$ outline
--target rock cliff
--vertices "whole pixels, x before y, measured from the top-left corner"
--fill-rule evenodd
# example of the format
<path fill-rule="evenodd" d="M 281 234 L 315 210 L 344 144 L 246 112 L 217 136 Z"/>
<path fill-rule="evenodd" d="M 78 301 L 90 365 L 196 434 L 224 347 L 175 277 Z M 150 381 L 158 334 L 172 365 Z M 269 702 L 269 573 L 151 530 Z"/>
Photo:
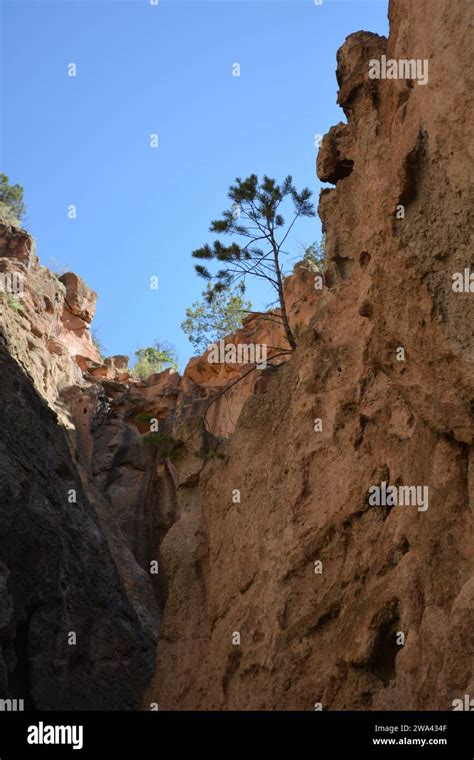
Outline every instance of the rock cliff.
<path fill-rule="evenodd" d="M 349 36 L 337 54 L 338 101 L 346 118 L 325 135 L 316 164 L 320 179 L 335 186 L 321 192 L 319 210 L 325 233 L 324 288 L 314 288 L 316 273 L 310 265 L 298 265 L 285 284 L 290 321 L 302 332 L 294 355 L 282 353 L 282 332 L 269 315 L 248 317 L 241 330 L 225 339 L 225 345 L 268 344 L 270 367 L 250 372 L 247 365 L 209 362 L 209 354 L 191 359 L 182 376 L 170 369 L 140 382 L 128 368 L 127 356 L 101 358 L 89 335 L 97 295 L 73 272 L 58 278 L 38 263 L 32 239 L 24 231 L 0 225 L 0 274 L 22 276 L 22 298 L 0 295 L 2 396 L 0 411 L 0 578 L 3 609 L 0 625 L 0 694 L 27 699 L 29 707 L 120 709 L 202 709 L 333 710 L 450 709 L 452 700 L 474 690 L 470 667 L 472 657 L 474 457 L 473 452 L 474 383 L 473 290 L 453 288 L 453 275 L 472 270 L 472 74 L 468 33 L 473 21 L 472 5 L 462 0 L 435 0 L 430 14 L 415 0 L 391 1 L 389 39 L 363 31 Z M 427 83 L 408 78 L 371 78 L 370 61 L 429 61 Z M 398 501 L 382 501 L 389 488 Z"/>
<path fill-rule="evenodd" d="M 248 365 L 210 364 L 207 354 L 191 360 L 182 377 L 169 369 L 141 382 L 128 368 L 128 356 L 101 357 L 91 338 L 90 325 L 95 311 L 96 295 L 74 272 L 58 276 L 39 263 L 32 238 L 22 229 L 0 225 L 0 303 L 3 388 L 0 427 L 3 447 L 0 498 L 4 523 L 0 533 L 0 556 L 5 613 L 2 625 L 1 694 L 24 699 L 30 709 L 136 709 L 154 670 L 154 649 L 168 592 L 167 571 L 161 556 L 161 542 L 181 513 L 176 491 L 182 482 L 192 481 L 233 428 L 246 399 L 261 385 L 267 370 L 248 372 Z M 314 266 L 299 264 L 285 284 L 292 324 L 303 326 L 310 318 L 316 295 Z M 280 351 L 283 333 L 277 322 L 266 319 L 276 314 L 249 317 L 241 330 L 225 339 L 225 344 L 269 343 L 269 355 L 277 364 L 290 358 Z M 157 420 L 177 452 L 171 459 L 150 433 L 149 418 Z M 188 421 L 192 432 L 184 444 L 178 439 Z"/>
<path fill-rule="evenodd" d="M 95 311 L 95 294 L 73 273 L 59 278 L 38 263 L 31 237 L 22 230 L 0 225 L 0 270 L 2 285 L 0 297 L 0 374 L 2 378 L 0 413 L 0 566 L 2 607 L 0 630 L 0 693 L 3 698 L 24 699 L 26 709 L 136 709 L 153 672 L 159 616 L 149 576 L 138 566 L 105 497 L 95 485 L 74 449 L 69 409 L 62 395 L 87 384 L 78 365 L 83 361 L 101 363 L 90 337 L 89 324 Z"/>
<path fill-rule="evenodd" d="M 0 692 L 3 698 L 24 699 L 26 709 L 135 709 L 153 671 L 153 655 L 158 626 L 158 618 L 147 576 L 140 570 L 108 512 L 108 507 L 101 494 L 82 478 L 80 470 L 71 457 L 65 435 L 55 415 L 39 395 L 28 377 L 9 353 L 2 338 L 0 344 L 0 371 L 2 379 L 2 402 L 0 406 L 0 581 L 1 585 L 0 666 Z"/>
<path fill-rule="evenodd" d="M 169 588 L 158 648 L 156 676 L 145 701 L 158 701 L 162 709 L 389 709 L 451 709 L 452 700 L 472 691 L 473 510 L 473 292 L 453 292 L 453 274 L 472 267 L 472 78 L 469 37 L 474 6 L 461 0 L 426 3 L 398 0 L 389 4 L 390 38 L 363 32 L 350 35 L 337 54 L 338 101 L 348 119 L 326 134 L 318 158 L 318 176 L 336 186 L 322 191 L 319 210 L 326 234 L 326 284 L 293 358 L 273 372 L 264 391 L 247 400 L 222 459 L 216 458 L 178 486 L 178 518 L 160 545 Z M 428 85 L 408 80 L 369 78 L 369 61 L 386 55 L 388 59 L 429 59 Z M 406 505 L 371 506 L 370 487 L 380 484 L 429 487 L 429 508 Z"/>

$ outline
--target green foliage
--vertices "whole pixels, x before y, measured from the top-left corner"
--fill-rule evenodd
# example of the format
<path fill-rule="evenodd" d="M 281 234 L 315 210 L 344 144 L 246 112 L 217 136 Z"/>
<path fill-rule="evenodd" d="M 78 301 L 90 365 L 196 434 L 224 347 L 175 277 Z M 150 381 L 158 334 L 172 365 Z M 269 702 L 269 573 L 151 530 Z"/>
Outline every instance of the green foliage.
<path fill-rule="evenodd" d="M 222 452 L 220 452 L 216 450 L 211 450 L 207 452 L 206 452 L 204 456 L 205 459 L 210 461 L 213 460 L 224 460 L 226 459 L 226 455 Z"/>
<path fill-rule="evenodd" d="M 307 263 L 313 263 L 320 271 L 323 269 L 325 250 L 325 244 L 323 239 L 319 243 L 316 241 L 309 245 L 305 243 L 301 244 L 301 248 L 303 253 L 303 261 Z"/>
<path fill-rule="evenodd" d="M 0 202 L 0 223 L 16 227 L 21 227 L 21 222 L 15 215 L 12 209 L 8 205 L 1 201 Z"/>
<path fill-rule="evenodd" d="M 156 451 L 161 459 L 172 459 L 176 458 L 179 449 L 182 444 L 172 436 L 164 432 L 159 431 L 147 434 L 144 438 L 145 444 L 153 450 Z"/>
<path fill-rule="evenodd" d="M 137 361 L 133 369 L 134 374 L 142 380 L 144 380 L 154 373 L 158 373 L 162 371 L 168 366 L 176 370 L 178 369 L 178 361 L 175 349 L 170 345 L 163 342 L 155 341 L 154 346 L 140 349 L 135 352 Z"/>
<path fill-rule="evenodd" d="M 281 319 L 289 345 L 293 349 L 297 346 L 288 321 L 284 299 L 282 255 L 287 254 L 284 244 L 298 218 L 315 216 L 315 210 L 310 200 L 312 193 L 307 187 L 298 193 L 290 175 L 280 185 L 273 179 L 265 175 L 260 183 L 256 174 L 252 174 L 246 179 L 237 178 L 234 185 L 230 186 L 228 196 L 233 203 L 230 209 L 223 211 L 222 218 L 211 222 L 210 232 L 231 235 L 246 242 L 239 243 L 234 239 L 227 247 L 219 239 L 192 252 L 193 257 L 202 261 L 213 261 L 219 265 L 217 272 L 212 274 L 204 263 L 195 264 L 196 273 L 210 283 L 206 296 L 210 303 L 219 294 L 238 283 L 243 294 L 247 276 L 264 279 L 275 289 L 281 310 Z M 283 204 L 289 201 L 293 208 L 292 219 L 284 232 L 285 220 L 282 214 Z"/>
<path fill-rule="evenodd" d="M 136 415 L 135 419 L 137 423 L 148 424 L 149 424 L 154 417 L 153 416 L 153 415 L 147 412 L 143 412 Z"/>
<path fill-rule="evenodd" d="M 202 354 L 210 344 L 215 342 L 240 328 L 244 319 L 252 309 L 251 302 L 243 298 L 240 289 L 227 288 L 215 294 L 209 299 L 212 287 L 208 282 L 207 289 L 203 293 L 203 300 L 194 303 L 186 309 L 186 319 L 181 323 L 181 327 L 196 351 Z"/>
<path fill-rule="evenodd" d="M 296 341 L 298 342 L 301 336 L 302 332 L 302 326 L 300 322 L 298 322 L 294 325 L 293 329 L 293 333 Z"/>
<path fill-rule="evenodd" d="M 25 213 L 26 209 L 23 200 L 23 188 L 19 185 L 10 185 L 9 180 L 7 175 L 0 173 L 0 222 L 6 224 L 17 226 L 21 226 L 21 220 Z"/>
<path fill-rule="evenodd" d="M 14 295 L 9 295 L 7 298 L 7 303 L 9 307 L 13 310 L 17 312 L 21 311 L 22 307 L 22 302 L 20 298 L 18 296 Z"/>

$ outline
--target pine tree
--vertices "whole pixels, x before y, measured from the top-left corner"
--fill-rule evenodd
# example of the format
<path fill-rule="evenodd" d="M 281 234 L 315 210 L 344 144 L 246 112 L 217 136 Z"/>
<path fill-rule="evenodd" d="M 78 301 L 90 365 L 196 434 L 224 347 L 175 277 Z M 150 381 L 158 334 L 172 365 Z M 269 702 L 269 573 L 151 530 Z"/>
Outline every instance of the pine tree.
<path fill-rule="evenodd" d="M 289 323 L 284 296 L 282 256 L 288 252 L 283 249 L 284 243 L 297 220 L 301 217 L 313 217 L 316 212 L 310 200 L 312 193 L 307 187 L 298 194 L 290 175 L 279 185 L 265 174 L 260 184 L 257 175 L 253 174 L 244 180 L 237 178 L 234 185 L 230 186 L 228 196 L 234 203 L 231 208 L 223 212 L 222 218 L 211 223 L 210 231 L 245 239 L 245 245 L 235 240 L 226 247 L 219 239 L 192 252 L 193 258 L 218 262 L 221 266 L 213 276 L 203 264 L 194 265 L 197 273 L 211 284 L 206 294 L 209 304 L 219 294 L 237 283 L 245 290 L 246 277 L 256 277 L 266 280 L 276 292 L 281 312 L 280 317 L 289 346 L 293 350 L 296 346 L 296 340 Z M 293 217 L 285 232 L 285 221 L 280 211 L 281 204 L 286 200 L 291 200 L 293 204 Z"/>

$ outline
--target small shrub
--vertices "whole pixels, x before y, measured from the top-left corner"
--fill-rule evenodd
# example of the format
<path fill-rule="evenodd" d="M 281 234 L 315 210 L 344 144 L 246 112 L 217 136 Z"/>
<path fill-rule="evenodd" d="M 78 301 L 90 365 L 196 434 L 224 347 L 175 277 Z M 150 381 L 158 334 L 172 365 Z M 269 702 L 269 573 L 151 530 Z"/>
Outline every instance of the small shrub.
<path fill-rule="evenodd" d="M 168 366 L 176 370 L 178 369 L 178 363 L 175 349 L 167 343 L 156 341 L 154 345 L 147 348 L 139 349 L 135 354 L 137 361 L 135 365 L 132 369 L 132 373 L 142 381 L 146 380 L 150 375 L 161 372 Z"/>
<path fill-rule="evenodd" d="M 294 327 L 293 329 L 294 337 L 295 335 L 295 340 L 298 342 L 301 336 L 302 330 L 302 326 L 300 322 L 297 322 Z"/>
<path fill-rule="evenodd" d="M 21 221 L 25 214 L 25 205 L 23 201 L 23 189 L 19 184 L 14 185 L 10 185 L 8 176 L 0 172 L 0 222 L 13 226 L 20 227 Z"/>
<path fill-rule="evenodd" d="M 194 303 L 186 309 L 186 319 L 181 323 L 181 327 L 198 353 L 204 353 L 209 345 L 240 329 L 245 318 L 252 310 L 251 302 L 243 298 L 241 289 L 230 286 L 217 293 L 210 301 L 208 297 L 213 289 L 208 282 L 207 288 L 202 294 L 202 300 Z"/>
<path fill-rule="evenodd" d="M 154 419 L 153 415 L 149 413 L 145 412 L 143 412 L 137 415 L 136 415 L 135 419 L 137 423 L 148 424 L 150 423 L 152 419 Z"/>
<path fill-rule="evenodd" d="M 225 454 L 216 450 L 212 450 L 205 453 L 204 458 L 209 461 L 214 460 L 225 460 L 226 457 Z"/>
<path fill-rule="evenodd" d="M 315 241 L 311 244 L 304 243 L 300 244 L 300 249 L 303 255 L 302 261 L 305 263 L 315 265 L 320 272 L 324 269 L 325 243 L 324 239 L 320 242 Z"/>
<path fill-rule="evenodd" d="M 144 439 L 146 445 L 158 453 L 159 457 L 163 459 L 174 459 L 177 455 L 179 449 L 182 444 L 170 435 L 164 432 L 154 432 L 146 435 Z"/>
<path fill-rule="evenodd" d="M 21 227 L 21 222 L 17 217 L 14 212 L 8 205 L 1 201 L 0 202 L 0 222 L 9 226 L 17 227 Z"/>
<path fill-rule="evenodd" d="M 14 295 L 10 295 L 7 299 L 7 303 L 9 307 L 13 310 L 17 312 L 21 311 L 23 306 L 21 299 L 18 296 Z"/>

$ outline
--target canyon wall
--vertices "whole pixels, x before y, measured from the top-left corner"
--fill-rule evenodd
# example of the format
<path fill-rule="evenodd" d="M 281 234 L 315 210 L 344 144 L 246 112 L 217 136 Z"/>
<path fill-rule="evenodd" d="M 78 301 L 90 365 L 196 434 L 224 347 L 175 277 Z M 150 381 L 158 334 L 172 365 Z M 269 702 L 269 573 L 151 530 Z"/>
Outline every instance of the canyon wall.
<path fill-rule="evenodd" d="M 0 414 L 0 570 L 1 600 L 0 645 L 0 692 L 3 699 L 24 699 L 26 709 L 135 709 L 151 676 L 158 625 L 158 617 L 147 575 L 139 569 L 108 511 L 108 507 L 100 493 L 81 477 L 80 470 L 71 457 L 65 433 L 54 414 L 37 392 L 31 381 L 7 350 L 4 337 L 0 338 L 0 372 L 2 379 Z"/>
<path fill-rule="evenodd" d="M 0 580 L 2 604 L 0 626 L 0 694 L 2 699 L 24 699 L 25 709 L 136 709 L 154 670 L 154 656 L 160 618 L 149 576 L 137 564 L 105 497 L 93 483 L 73 447 L 70 411 L 62 399 L 63 392 L 86 385 L 78 361 L 101 362 L 88 331 L 95 308 L 95 294 L 73 273 L 59 278 L 38 263 L 31 237 L 23 231 L 0 224 L 0 274 L 3 282 L 0 298 L 0 360 L 1 392 L 0 417 Z"/>
<path fill-rule="evenodd" d="M 251 317 L 224 344 L 268 344 L 269 366 L 249 372 L 248 365 L 209 362 L 209 353 L 191 359 L 182 375 L 169 369 L 140 381 L 128 367 L 127 356 L 101 357 L 89 334 L 97 295 L 73 272 L 58 277 L 39 264 L 32 238 L 24 231 L 0 224 L 0 275 L 22 275 L 22 297 L 0 293 L 0 365 L 3 403 L 0 409 L 0 591 L 3 600 L 0 624 L 0 696 L 24 698 L 32 709 L 145 709 L 277 709 L 450 709 L 453 700 L 474 691 L 469 667 L 472 659 L 474 457 L 473 452 L 474 382 L 473 291 L 453 291 L 453 274 L 472 270 L 472 68 L 469 57 L 473 7 L 463 0 L 433 0 L 431 13 L 414 0 L 391 2 L 389 39 L 364 31 L 349 36 L 337 55 L 338 102 L 347 118 L 327 132 L 318 154 L 318 177 L 334 186 L 321 192 L 319 211 L 325 231 L 324 288 L 314 287 L 319 275 L 312 265 L 298 264 L 284 283 L 290 320 L 301 334 L 295 354 L 286 354 L 277 312 Z M 369 78 L 369 60 L 386 58 L 428 60 L 429 81 Z M 422 503 L 373 505 L 370 490 L 383 484 L 401 489 L 418 486 L 426 497 Z"/>
<path fill-rule="evenodd" d="M 158 647 L 156 675 L 143 703 L 159 702 L 161 709 L 380 709 L 451 709 L 452 700 L 473 692 L 473 565 L 472 510 L 474 506 L 473 408 L 473 292 L 454 292 L 452 274 L 472 267 L 472 63 L 470 52 L 473 5 L 462 0 L 439 0 L 430 4 L 401 0 L 390 3 L 390 38 L 363 32 L 350 35 L 337 54 L 338 101 L 348 119 L 326 134 L 318 158 L 319 177 L 336 185 L 322 191 L 319 210 L 326 235 L 326 285 L 315 304 L 314 315 L 291 360 L 274 370 L 262 392 L 249 397 L 223 453 L 200 468 L 189 451 L 188 476 L 178 487 L 177 519 L 160 544 L 168 591 Z M 370 79 L 369 60 L 382 57 L 429 60 L 429 82 Z M 368 489 L 382 485 L 428 487 L 429 503 L 371 506 Z"/>
<path fill-rule="evenodd" d="M 73 272 L 58 276 L 39 263 L 33 239 L 23 230 L 0 224 L 0 326 L 2 375 L 6 378 L 2 388 L 0 502 L 1 508 L 0 555 L 5 612 L 1 624 L 0 694 L 8 698 L 24 698 L 29 709 L 136 709 L 154 670 L 154 654 L 161 612 L 168 598 L 167 572 L 161 557 L 161 542 L 182 511 L 176 495 L 179 484 L 192 481 L 233 428 L 244 403 L 272 370 L 271 366 L 250 372 L 247 364 L 225 364 L 208 362 L 209 354 L 191 359 L 182 376 L 169 369 L 141 381 L 128 367 L 128 356 L 102 358 L 92 340 L 90 328 L 98 296 Z M 278 364 L 290 358 L 282 349 L 283 331 L 274 313 L 249 316 L 240 331 L 225 338 L 224 344 L 268 344 L 269 361 Z M 300 263 L 285 283 L 291 322 L 301 327 L 311 317 L 316 296 L 314 265 Z M 186 421 L 196 425 L 185 444 L 173 437 Z M 150 420 L 159 421 L 160 433 L 151 433 Z M 168 440 L 174 452 L 165 450 Z"/>

